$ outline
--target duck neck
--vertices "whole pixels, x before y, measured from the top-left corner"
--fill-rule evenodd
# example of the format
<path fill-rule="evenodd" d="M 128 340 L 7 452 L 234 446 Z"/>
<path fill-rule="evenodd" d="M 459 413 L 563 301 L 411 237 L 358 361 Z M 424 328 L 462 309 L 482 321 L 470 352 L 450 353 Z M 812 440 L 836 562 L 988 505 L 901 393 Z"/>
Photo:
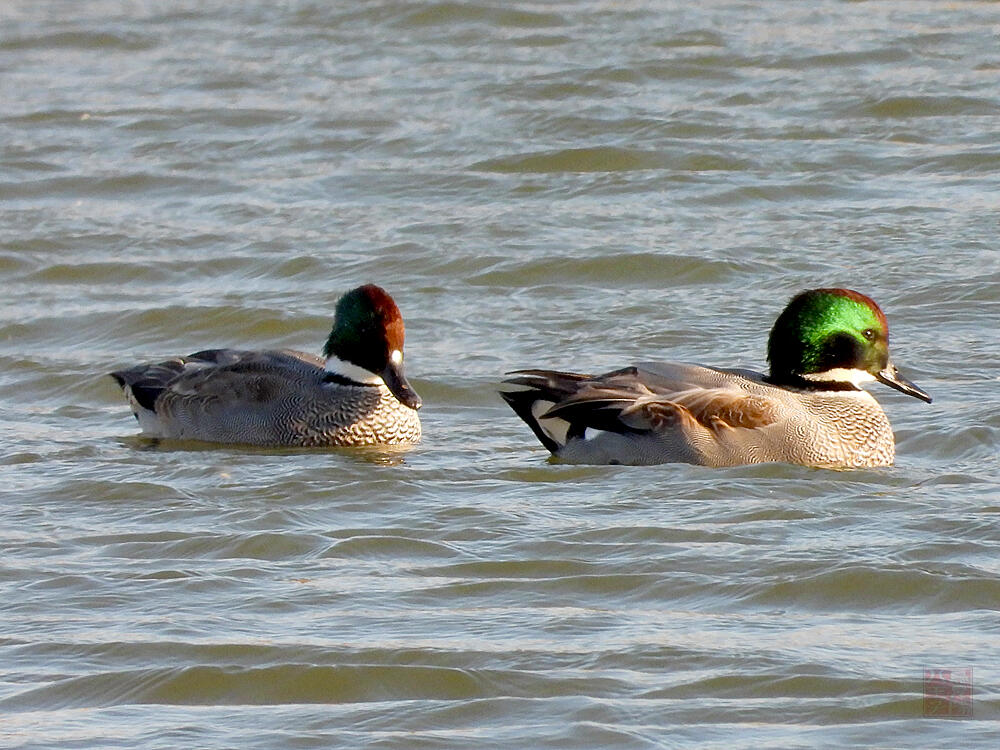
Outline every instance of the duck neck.
<path fill-rule="evenodd" d="M 326 360 L 324 368 L 327 374 L 324 379 L 328 382 L 337 382 L 355 385 L 374 386 L 384 385 L 383 379 L 378 375 L 360 366 L 339 358 L 332 353 Z"/>
<path fill-rule="evenodd" d="M 864 370 L 849 368 L 833 368 L 822 372 L 814 373 L 776 373 L 772 371 L 765 381 L 780 386 L 812 391 L 861 391 L 860 383 L 874 381 L 874 376 Z"/>

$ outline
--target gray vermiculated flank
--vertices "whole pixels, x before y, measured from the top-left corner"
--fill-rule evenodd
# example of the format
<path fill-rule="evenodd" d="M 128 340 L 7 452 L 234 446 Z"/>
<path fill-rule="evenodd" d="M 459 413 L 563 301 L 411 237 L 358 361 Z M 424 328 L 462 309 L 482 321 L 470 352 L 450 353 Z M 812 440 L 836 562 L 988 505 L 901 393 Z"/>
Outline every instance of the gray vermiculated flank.
<path fill-rule="evenodd" d="M 255 352 L 221 349 L 120 371 L 112 374 L 122 385 L 145 433 L 157 437 L 270 446 L 344 446 L 411 443 L 420 439 L 421 429 L 417 412 L 401 404 L 385 386 L 355 385 L 324 381 L 323 360 L 307 353 L 285 350 Z M 128 387 L 133 383 L 145 388 L 160 388 L 152 412 L 138 403 Z"/>
<path fill-rule="evenodd" d="M 725 370 L 691 365 L 654 363 L 642 365 L 589 379 L 569 378 L 561 373 L 543 371 L 513 380 L 526 389 L 502 395 L 530 425 L 532 401 L 554 402 L 552 413 L 570 424 L 564 439 L 556 441 L 555 455 L 572 462 L 642 464 L 682 462 L 712 466 L 725 466 L 776 461 L 842 468 L 892 465 L 895 453 L 892 429 L 882 408 L 867 391 L 803 391 L 770 385 L 757 373 L 747 370 Z"/>

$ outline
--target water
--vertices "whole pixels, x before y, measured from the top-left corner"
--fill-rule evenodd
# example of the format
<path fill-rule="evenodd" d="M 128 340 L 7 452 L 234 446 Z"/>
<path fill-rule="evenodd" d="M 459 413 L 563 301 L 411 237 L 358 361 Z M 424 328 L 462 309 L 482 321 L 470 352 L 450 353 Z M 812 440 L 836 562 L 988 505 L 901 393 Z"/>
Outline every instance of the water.
<path fill-rule="evenodd" d="M 1000 12 L 994 3 L 703 2 L 699 3 L 139 3 L 7 2 L 0 13 L 0 276 L 5 294 L 0 321 L 0 614 L 0 745 L 31 748 L 518 747 L 994 747 L 1000 730 L 1000 487 L 996 446 L 1000 432 L 1000 254 L 997 247 L 1000 183 Z M 786 299 L 803 287 L 852 286 L 877 298 L 892 323 L 894 359 L 936 399 L 932 406 L 874 386 L 897 431 L 898 464 L 889 470 L 834 472 L 779 465 L 713 470 L 690 466 L 578 467 L 555 464 L 493 392 L 504 370 L 531 365 L 598 371 L 652 358 L 762 368 L 766 331 Z M 268 451 L 143 442 L 107 370 L 212 346 L 320 348 L 340 293 L 373 280 L 394 294 L 408 323 L 407 372 L 424 401 L 425 441 L 412 450 Z M 973 670 L 972 719 L 923 718 L 924 669 Z"/>

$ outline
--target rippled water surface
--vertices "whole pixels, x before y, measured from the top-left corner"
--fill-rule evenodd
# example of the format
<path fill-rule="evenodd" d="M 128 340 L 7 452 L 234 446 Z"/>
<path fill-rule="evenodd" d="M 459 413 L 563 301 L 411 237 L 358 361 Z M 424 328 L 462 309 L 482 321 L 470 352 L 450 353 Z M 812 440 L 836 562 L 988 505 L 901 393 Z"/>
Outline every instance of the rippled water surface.
<path fill-rule="evenodd" d="M 258 2 L 32 2 L 0 7 L 0 466 L 0 745 L 36 748 L 304 748 L 995 747 L 1000 731 L 1000 335 L 1000 5 L 974 2 Z M 936 399 L 930 406 L 875 384 L 898 435 L 895 468 L 838 473 L 777 464 L 716 470 L 687 466 L 581 467 L 556 464 L 494 393 L 503 371 L 531 365 L 598 371 L 650 358 L 763 368 L 765 334 L 786 299 L 803 287 L 852 286 L 880 300 L 892 323 L 894 359 Z M 144 441 L 107 370 L 213 346 L 321 348 L 339 294 L 369 280 L 386 286 L 407 318 L 407 371 L 424 400 L 425 441 L 411 450 L 272 451 Z M 972 718 L 925 718 L 925 669 L 973 670 Z"/>

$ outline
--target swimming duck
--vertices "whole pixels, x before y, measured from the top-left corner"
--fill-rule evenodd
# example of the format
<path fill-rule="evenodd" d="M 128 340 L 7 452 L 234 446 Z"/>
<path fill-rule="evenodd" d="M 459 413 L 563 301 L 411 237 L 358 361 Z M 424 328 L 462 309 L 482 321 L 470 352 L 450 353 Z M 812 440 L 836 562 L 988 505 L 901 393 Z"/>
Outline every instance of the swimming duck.
<path fill-rule="evenodd" d="M 245 351 L 230 349 L 207 350 L 153 364 L 144 364 L 110 373 L 122 388 L 145 436 L 270 446 L 345 446 L 414 443 L 422 436 L 417 410 L 422 402 L 403 374 L 404 323 L 395 301 L 381 288 L 370 283 L 344 294 L 336 304 L 334 324 L 323 350 L 324 358 L 292 350 Z"/>
<path fill-rule="evenodd" d="M 831 468 L 890 466 L 896 457 L 893 431 L 880 405 L 860 384 L 875 380 L 929 403 L 932 397 L 899 374 L 889 355 L 887 318 L 870 297 L 841 287 L 803 291 L 790 301 L 773 326 L 766 349 L 771 371 L 766 375 L 745 369 L 724 369 L 685 364 L 646 363 L 595 376 L 538 369 L 513 371 L 500 394 L 552 454 L 569 462 L 596 464 L 650 464 L 680 462 L 718 467 L 763 462 L 784 462 Z"/>

